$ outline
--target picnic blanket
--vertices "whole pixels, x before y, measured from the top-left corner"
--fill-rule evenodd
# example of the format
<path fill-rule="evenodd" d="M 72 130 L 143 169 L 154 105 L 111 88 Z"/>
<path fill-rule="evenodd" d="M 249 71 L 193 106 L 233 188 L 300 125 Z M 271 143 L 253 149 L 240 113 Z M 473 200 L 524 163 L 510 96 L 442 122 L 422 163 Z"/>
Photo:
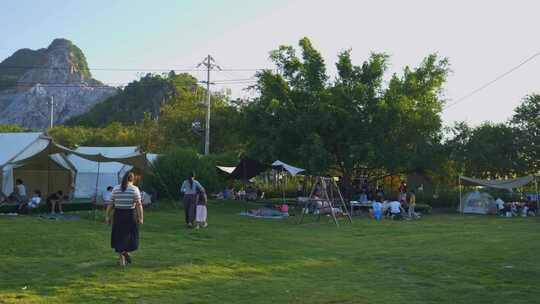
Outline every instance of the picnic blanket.
<path fill-rule="evenodd" d="M 284 215 L 278 216 L 269 216 L 271 215 L 264 216 L 260 215 L 256 215 L 246 212 L 241 212 L 240 215 L 242 216 L 246 216 L 255 218 L 270 219 L 280 219 L 278 220 L 286 219 L 289 217 L 287 216 L 282 216 Z"/>

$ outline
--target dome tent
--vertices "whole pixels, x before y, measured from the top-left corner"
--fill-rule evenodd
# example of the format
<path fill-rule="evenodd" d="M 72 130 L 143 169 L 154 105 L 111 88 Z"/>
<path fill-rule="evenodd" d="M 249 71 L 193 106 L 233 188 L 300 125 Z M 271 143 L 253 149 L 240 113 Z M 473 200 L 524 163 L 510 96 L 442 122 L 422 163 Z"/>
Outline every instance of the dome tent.
<path fill-rule="evenodd" d="M 489 194 L 485 192 L 481 192 L 477 190 L 470 192 L 466 193 L 462 198 L 462 213 L 485 214 L 496 214 L 497 210 L 496 204 L 494 198 Z"/>

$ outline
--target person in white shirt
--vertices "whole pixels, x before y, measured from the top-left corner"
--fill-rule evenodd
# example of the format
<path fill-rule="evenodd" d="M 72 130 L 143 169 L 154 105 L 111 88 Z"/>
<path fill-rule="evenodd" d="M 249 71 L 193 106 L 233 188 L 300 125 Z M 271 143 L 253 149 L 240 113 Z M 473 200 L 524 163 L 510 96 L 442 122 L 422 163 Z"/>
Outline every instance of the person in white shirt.
<path fill-rule="evenodd" d="M 196 207 L 197 191 L 205 192 L 204 187 L 195 179 L 195 175 L 193 172 L 182 184 L 180 189 L 184 196 L 184 203 L 185 221 L 188 228 L 193 228 L 196 220 Z"/>
<path fill-rule="evenodd" d="M 107 210 L 108 205 L 112 202 L 113 188 L 112 186 L 108 186 L 105 192 L 102 193 L 102 197 L 105 210 L 106 208 Z"/>
<path fill-rule="evenodd" d="M 375 220 L 379 221 L 382 219 L 382 215 L 384 198 L 382 198 L 381 196 L 380 201 L 377 201 L 373 202 L 372 206 L 373 212 L 373 216 Z"/>
<path fill-rule="evenodd" d="M 391 202 L 390 203 L 390 209 L 391 215 L 393 219 L 401 219 L 402 217 L 401 209 L 402 209 L 401 203 L 398 201 L 393 201 Z"/>
<path fill-rule="evenodd" d="M 38 207 L 38 206 L 41 202 L 41 192 L 40 190 L 36 190 L 35 189 L 34 194 L 27 206 L 29 209 L 33 209 Z"/>
<path fill-rule="evenodd" d="M 500 214 L 502 214 L 504 210 L 504 202 L 501 198 L 497 198 L 495 202 L 497 207 L 497 212 Z"/>
<path fill-rule="evenodd" d="M 17 179 L 16 181 L 16 185 L 15 189 L 14 194 L 15 199 L 19 205 L 19 209 L 23 205 L 27 203 L 28 201 L 27 195 L 26 188 L 23 181 L 21 179 Z"/>

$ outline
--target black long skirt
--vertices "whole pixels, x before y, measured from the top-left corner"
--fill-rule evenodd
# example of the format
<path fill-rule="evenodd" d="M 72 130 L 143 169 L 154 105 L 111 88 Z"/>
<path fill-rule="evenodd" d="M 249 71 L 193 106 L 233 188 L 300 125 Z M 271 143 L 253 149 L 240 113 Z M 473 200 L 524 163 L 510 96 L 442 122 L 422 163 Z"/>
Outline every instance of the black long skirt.
<path fill-rule="evenodd" d="M 115 209 L 114 212 L 111 237 L 111 248 L 115 249 L 115 251 L 119 253 L 124 252 L 131 252 L 137 250 L 139 245 L 139 230 L 136 219 L 136 214 L 135 209 Z"/>

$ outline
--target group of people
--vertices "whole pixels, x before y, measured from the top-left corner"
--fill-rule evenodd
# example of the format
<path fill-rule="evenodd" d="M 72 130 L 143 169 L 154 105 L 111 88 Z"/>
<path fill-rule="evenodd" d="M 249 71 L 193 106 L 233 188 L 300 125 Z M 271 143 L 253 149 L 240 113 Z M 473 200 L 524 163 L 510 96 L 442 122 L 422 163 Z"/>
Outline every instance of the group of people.
<path fill-rule="evenodd" d="M 9 197 L 5 198 L 1 204 L 6 204 L 10 201 L 17 204 L 17 209 L 18 213 L 28 213 L 40 206 L 43 200 L 41 190 L 37 189 L 35 190 L 29 199 L 27 189 L 22 179 L 17 179 L 15 183 L 15 187 L 13 193 Z M 51 214 L 55 214 L 57 210 L 61 214 L 63 214 L 63 203 L 69 200 L 69 196 L 65 195 L 61 189 L 55 192 L 50 194 L 46 197 L 45 201 Z"/>
<path fill-rule="evenodd" d="M 527 197 L 527 201 L 522 203 L 520 202 L 513 202 L 505 203 L 501 198 L 497 198 L 495 202 L 497 209 L 497 214 L 501 216 L 509 217 L 514 216 L 520 216 L 526 217 L 532 215 L 537 215 L 537 207 L 535 203 L 531 197 Z"/>
<path fill-rule="evenodd" d="M 207 195 L 203 186 L 195 178 L 195 174 L 193 173 L 183 182 L 180 189 L 184 196 L 184 203 L 185 221 L 188 228 L 196 228 L 194 229 L 205 228 L 208 226 L 207 219 L 207 210 L 206 206 L 207 202 Z"/>
<path fill-rule="evenodd" d="M 395 200 L 389 201 L 385 201 L 383 197 L 380 197 L 378 201 L 374 201 L 371 206 L 371 214 L 374 219 L 378 221 L 382 220 L 383 216 L 391 219 L 400 220 L 404 218 L 404 214 L 407 214 L 409 218 L 417 218 L 418 216 L 415 211 L 416 203 L 416 198 L 413 190 L 409 197 L 408 203 L 405 199 L 401 201 Z"/>
<path fill-rule="evenodd" d="M 233 187 L 229 187 L 225 188 L 222 192 L 218 193 L 216 199 L 232 199 L 242 201 L 254 201 L 261 197 L 262 191 L 250 185 L 246 188 L 241 187 L 237 192 Z"/>

